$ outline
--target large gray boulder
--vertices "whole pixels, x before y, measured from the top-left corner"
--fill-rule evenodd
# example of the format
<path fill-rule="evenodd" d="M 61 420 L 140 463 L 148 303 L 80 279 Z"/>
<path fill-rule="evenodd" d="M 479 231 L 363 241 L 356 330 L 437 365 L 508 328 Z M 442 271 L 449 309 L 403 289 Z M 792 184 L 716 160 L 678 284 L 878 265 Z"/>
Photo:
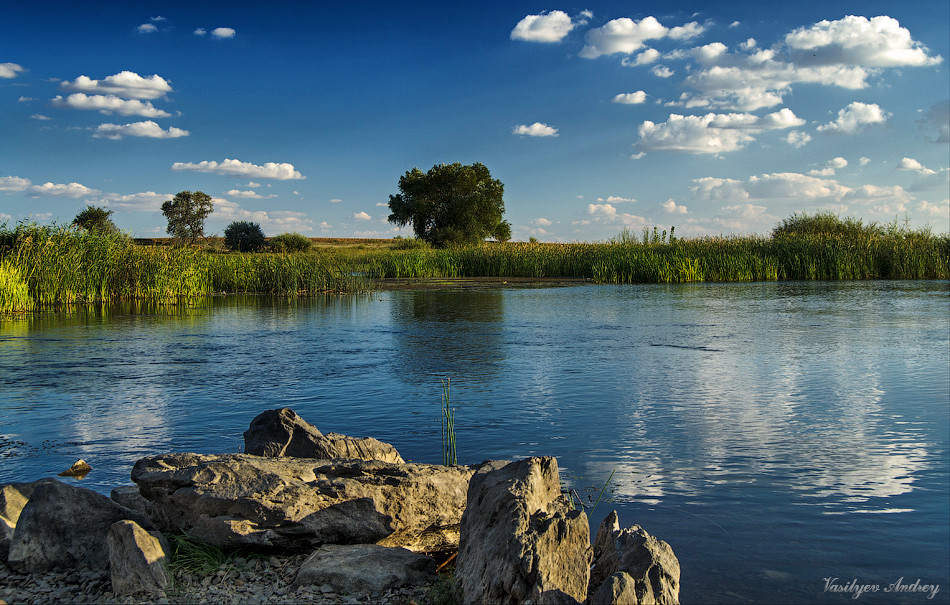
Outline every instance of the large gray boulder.
<path fill-rule="evenodd" d="M 27 503 L 35 487 L 40 482 L 30 482 L 28 483 L 12 483 L 0 485 L 0 562 L 6 563 L 15 528 L 22 510 Z M 40 480 L 43 481 L 52 481 L 52 479 Z"/>
<path fill-rule="evenodd" d="M 589 589 L 592 605 L 678 605 L 680 566 L 669 544 L 650 535 L 638 525 L 625 529 L 620 528 L 617 514 L 615 510 L 600 524 L 593 548 L 593 567 Z"/>
<path fill-rule="evenodd" d="M 9 549 L 8 563 L 11 568 L 24 573 L 61 569 L 85 569 L 103 572 L 110 565 L 106 537 L 112 525 L 120 520 L 133 520 L 148 528 L 153 527 L 144 516 L 119 505 L 105 496 L 88 489 L 71 486 L 54 479 L 37 481 L 28 501 L 20 513 Z"/>
<path fill-rule="evenodd" d="M 430 557 L 401 548 L 390 548 L 373 544 L 339 545 L 328 544 L 319 548 L 302 563 L 293 586 L 327 585 L 336 592 L 344 594 L 373 593 L 406 586 L 419 586 L 434 581 L 438 575 L 435 560 Z"/>
<path fill-rule="evenodd" d="M 312 458 L 319 459 L 350 458 L 365 460 L 377 460 L 394 463 L 405 463 L 402 458 L 393 446 L 370 437 L 364 438 L 356 438 L 334 433 L 324 435 L 314 426 L 304 420 L 288 407 L 263 412 L 253 419 L 248 430 L 244 433 L 245 453 L 259 456 Z"/>
<path fill-rule="evenodd" d="M 418 552 L 454 548 L 458 543 L 458 525 L 465 506 L 466 488 L 474 469 L 420 464 L 398 464 L 375 461 L 259 457 L 245 454 L 206 455 L 178 453 L 140 459 L 133 468 L 131 476 L 148 502 L 148 515 L 161 530 L 183 533 L 220 547 L 244 544 L 300 551 L 309 550 L 326 543 L 377 543 L 384 546 L 399 546 Z"/>
<path fill-rule="evenodd" d="M 533 457 L 512 463 L 494 462 L 482 466 L 470 481 L 465 512 L 462 518 L 460 543 L 456 574 L 462 602 L 487 604 L 532 603 L 567 603 L 584 602 L 587 592 L 591 558 L 588 518 L 584 512 L 574 510 L 561 494 L 557 461 L 552 457 Z"/>
<path fill-rule="evenodd" d="M 166 541 L 158 532 L 148 532 L 132 520 L 114 523 L 107 534 L 111 580 L 113 591 L 117 596 L 123 596 L 143 593 L 150 594 L 163 592 L 170 583 L 170 573 L 167 568 L 169 553 Z"/>

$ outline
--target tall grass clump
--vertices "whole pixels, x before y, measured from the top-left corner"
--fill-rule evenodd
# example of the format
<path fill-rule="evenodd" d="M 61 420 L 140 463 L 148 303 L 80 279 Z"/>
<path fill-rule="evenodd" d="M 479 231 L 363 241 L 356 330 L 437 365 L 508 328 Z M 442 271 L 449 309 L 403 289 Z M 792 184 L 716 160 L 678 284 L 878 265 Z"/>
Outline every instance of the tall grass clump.
<path fill-rule="evenodd" d="M 208 258 L 211 283 L 214 291 L 233 293 L 262 293 L 280 295 L 312 294 L 330 292 L 350 292 L 366 290 L 368 286 L 362 278 L 355 274 L 348 259 L 340 254 L 306 253 L 261 253 L 257 254 L 242 254 L 216 255 Z"/>
<path fill-rule="evenodd" d="M 304 235 L 294 232 L 290 233 L 285 233 L 272 237 L 268 242 L 269 249 L 273 252 L 284 253 L 307 252 L 312 248 L 312 241 Z"/>
<path fill-rule="evenodd" d="M 209 293 L 207 274 L 200 256 L 195 250 L 139 248 L 126 235 L 83 230 L 62 226 L 41 226 L 20 223 L 15 229 L 0 231 L 0 257 L 10 273 L 15 270 L 36 307 L 78 303 L 95 303 L 127 299 L 175 299 L 199 296 Z"/>
<path fill-rule="evenodd" d="M 31 311 L 35 306 L 26 283 L 22 279 L 18 269 L 10 262 L 5 259 L 0 262 L 0 312 Z"/>

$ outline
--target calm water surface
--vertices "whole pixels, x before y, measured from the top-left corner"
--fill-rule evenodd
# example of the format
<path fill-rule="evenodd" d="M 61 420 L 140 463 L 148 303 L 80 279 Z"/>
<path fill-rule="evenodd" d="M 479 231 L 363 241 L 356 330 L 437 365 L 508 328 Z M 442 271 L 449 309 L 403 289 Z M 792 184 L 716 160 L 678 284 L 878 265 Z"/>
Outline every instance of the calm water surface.
<path fill-rule="evenodd" d="M 625 526 L 636 523 L 671 544 L 682 565 L 682 602 L 948 602 L 950 585 L 950 282 L 838 282 L 565 287 L 446 291 L 391 291 L 368 296 L 289 302 L 234 298 L 216 299 L 209 307 L 184 311 L 116 309 L 0 320 L 0 481 L 31 480 L 59 472 L 81 456 L 95 468 L 81 484 L 104 493 L 129 481 L 129 468 L 142 456 L 172 451 L 239 452 L 248 423 L 259 411 L 288 405 L 323 431 L 370 435 L 394 444 L 407 460 L 438 463 L 440 379 L 451 378 L 460 462 L 554 454 L 573 488 L 593 498 L 613 470 L 609 501 L 592 512 L 594 526 L 614 507 Z M 854 580 L 881 588 L 858 598 L 824 591 L 828 582 L 844 585 Z M 940 585 L 936 595 L 883 592 L 897 580 Z"/>

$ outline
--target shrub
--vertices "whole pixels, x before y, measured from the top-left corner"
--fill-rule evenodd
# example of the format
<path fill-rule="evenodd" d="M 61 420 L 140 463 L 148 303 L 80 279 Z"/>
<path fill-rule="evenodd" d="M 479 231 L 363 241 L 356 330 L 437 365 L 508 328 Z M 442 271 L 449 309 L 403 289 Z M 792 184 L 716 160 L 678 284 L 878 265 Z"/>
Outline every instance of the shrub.
<path fill-rule="evenodd" d="M 253 252 L 259 250 L 264 246 L 266 239 L 260 225 L 256 223 L 243 221 L 232 222 L 225 230 L 224 235 L 225 246 L 230 250 L 242 252 Z"/>
<path fill-rule="evenodd" d="M 813 215 L 803 213 L 794 213 L 791 217 L 785 219 L 773 229 L 772 237 L 812 235 L 830 235 L 850 237 L 883 235 L 884 230 L 874 222 L 865 226 L 861 220 L 850 217 L 843 219 L 830 212 L 819 212 Z"/>
<path fill-rule="evenodd" d="M 312 241 L 308 238 L 298 233 L 284 233 L 270 239 L 269 244 L 270 249 L 275 252 L 293 253 L 294 252 L 306 252 L 310 250 L 312 246 Z"/>

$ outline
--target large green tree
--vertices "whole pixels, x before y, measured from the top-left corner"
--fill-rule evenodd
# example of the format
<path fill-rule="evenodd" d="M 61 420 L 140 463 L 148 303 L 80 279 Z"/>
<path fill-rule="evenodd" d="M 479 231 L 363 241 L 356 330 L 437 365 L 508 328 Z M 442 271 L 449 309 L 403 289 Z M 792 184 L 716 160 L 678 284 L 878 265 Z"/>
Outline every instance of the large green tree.
<path fill-rule="evenodd" d="M 177 238 L 194 241 L 203 236 L 204 220 L 213 210 L 212 197 L 200 191 L 183 191 L 176 194 L 174 198 L 163 203 L 161 209 L 168 221 L 167 233 Z"/>
<path fill-rule="evenodd" d="M 477 242 L 490 237 L 503 241 L 510 239 L 511 225 L 503 219 L 504 207 L 502 181 L 491 178 L 488 168 L 479 163 L 468 165 L 455 163 L 435 165 L 426 174 L 417 168 L 405 173 L 399 180 L 399 194 L 390 196 L 389 202 L 390 214 L 387 220 L 400 226 L 411 224 L 417 237 L 437 246 Z"/>
<path fill-rule="evenodd" d="M 117 234 L 119 230 L 110 218 L 114 211 L 91 205 L 87 205 L 85 209 L 78 213 L 72 224 L 92 233 L 107 234 Z"/>

